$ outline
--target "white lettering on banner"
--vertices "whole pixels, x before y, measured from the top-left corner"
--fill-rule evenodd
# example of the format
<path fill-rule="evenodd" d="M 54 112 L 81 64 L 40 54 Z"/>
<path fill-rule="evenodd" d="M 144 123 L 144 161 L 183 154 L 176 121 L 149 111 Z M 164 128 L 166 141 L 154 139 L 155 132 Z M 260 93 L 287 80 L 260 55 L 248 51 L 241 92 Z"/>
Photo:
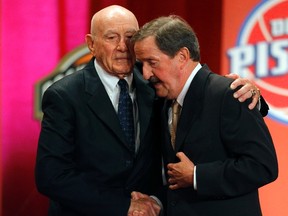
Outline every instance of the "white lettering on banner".
<path fill-rule="evenodd" d="M 270 21 L 271 30 L 271 34 L 273 37 L 277 37 L 281 36 L 288 35 L 288 18 L 283 19 L 279 18 L 280 19 L 274 19 Z"/>
<path fill-rule="evenodd" d="M 258 78 L 263 78 L 267 77 L 283 75 L 288 73 L 288 39 L 281 39 L 279 40 L 275 40 L 271 42 L 260 42 L 252 45 L 245 45 L 232 48 L 228 50 L 228 55 L 230 59 L 230 71 L 233 71 L 233 73 L 237 73 L 241 76 L 247 76 L 246 72 L 248 67 L 255 66 L 255 76 Z M 269 58 L 272 58 L 274 62 L 275 60 L 275 64 L 272 68 L 269 64 Z"/>
<path fill-rule="evenodd" d="M 229 69 L 230 73 L 237 73 L 242 77 L 246 77 L 253 80 L 263 94 L 270 108 L 268 116 L 280 122 L 288 125 L 288 85 L 287 87 L 288 72 L 288 0 L 263 0 L 248 14 L 239 31 L 235 46 L 227 50 L 227 58 L 229 58 Z"/>

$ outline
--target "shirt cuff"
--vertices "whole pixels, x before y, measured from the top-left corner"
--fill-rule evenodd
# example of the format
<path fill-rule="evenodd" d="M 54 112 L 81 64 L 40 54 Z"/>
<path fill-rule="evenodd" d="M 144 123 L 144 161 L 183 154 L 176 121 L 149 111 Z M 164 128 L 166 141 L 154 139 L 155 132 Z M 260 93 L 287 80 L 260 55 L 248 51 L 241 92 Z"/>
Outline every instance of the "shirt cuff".
<path fill-rule="evenodd" d="M 261 109 L 261 95 L 258 100 L 257 107 L 260 112 Z"/>
<path fill-rule="evenodd" d="M 155 196 L 154 195 L 150 195 L 151 198 L 154 199 L 161 208 L 162 211 L 163 209 L 163 205 L 161 201 Z"/>
<path fill-rule="evenodd" d="M 193 180 L 193 186 L 194 190 L 197 190 L 197 186 L 196 177 L 196 166 L 194 166 Z"/>

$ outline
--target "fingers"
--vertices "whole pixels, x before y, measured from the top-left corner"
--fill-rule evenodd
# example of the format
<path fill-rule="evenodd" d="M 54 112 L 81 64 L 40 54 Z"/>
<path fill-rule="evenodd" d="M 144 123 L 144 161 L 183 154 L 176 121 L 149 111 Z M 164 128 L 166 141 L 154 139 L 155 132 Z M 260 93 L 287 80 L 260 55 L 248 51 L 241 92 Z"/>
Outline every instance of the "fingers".
<path fill-rule="evenodd" d="M 233 94 L 234 98 L 239 98 L 237 99 L 241 102 L 245 102 L 244 101 L 250 98 L 252 98 L 252 100 L 248 107 L 248 108 L 252 110 L 257 104 L 260 97 L 260 92 L 255 85 L 251 87 L 248 85 L 243 86 L 243 87 Z"/>
<path fill-rule="evenodd" d="M 135 210 L 132 214 L 131 216 L 144 216 L 144 212 L 136 210 Z"/>
<path fill-rule="evenodd" d="M 237 98 L 240 102 L 244 102 L 246 100 L 250 98 L 252 98 L 252 100 L 250 104 L 248 106 L 249 109 L 253 109 L 257 104 L 260 97 L 260 91 L 257 87 L 257 86 L 253 84 L 250 80 L 242 78 L 238 78 L 232 82 L 230 86 L 232 90 L 233 89 L 234 89 L 238 87 L 238 86 L 242 86 L 240 89 L 233 94 L 234 98 Z"/>
<path fill-rule="evenodd" d="M 180 187 L 180 186 L 175 178 L 171 176 L 168 180 L 169 184 L 169 188 L 172 190 L 179 189 Z"/>
<path fill-rule="evenodd" d="M 193 180 L 194 164 L 183 152 L 179 152 L 175 155 L 180 159 L 180 162 L 176 163 L 170 163 L 167 165 L 167 169 L 168 169 L 167 173 L 169 177 L 168 180 L 169 184 L 169 188 L 173 190 L 181 188 L 191 187 L 193 184 Z"/>
<path fill-rule="evenodd" d="M 231 89 L 235 89 L 240 86 L 242 86 L 242 89 L 244 86 L 244 91 L 241 93 L 246 93 L 248 91 L 253 87 L 251 86 L 254 86 L 250 80 L 243 78 L 239 78 L 235 79 L 231 84 L 230 87 Z"/>
<path fill-rule="evenodd" d="M 254 96 L 251 103 L 248 105 L 248 107 L 251 111 L 256 105 L 257 107 L 257 104 L 259 100 L 257 96 Z"/>
<path fill-rule="evenodd" d="M 238 98 L 239 101 L 242 102 L 246 100 L 247 99 L 252 97 L 252 94 L 250 90 L 253 88 L 251 86 L 247 84 L 247 85 L 242 86 L 240 89 L 233 94 L 234 98 Z"/>
<path fill-rule="evenodd" d="M 170 184 L 169 187 L 169 189 L 174 190 L 179 189 L 180 188 L 178 184 Z"/>
<path fill-rule="evenodd" d="M 239 75 L 234 73 L 230 73 L 232 74 L 226 74 L 225 77 L 230 78 L 235 80 L 240 77 L 239 76 Z"/>
<path fill-rule="evenodd" d="M 136 200 L 142 198 L 148 198 L 149 196 L 145 194 L 140 193 L 142 192 L 133 191 L 131 194 L 131 198 L 134 200 Z"/>
<path fill-rule="evenodd" d="M 129 209 L 127 215 L 130 216 L 155 216 L 159 215 L 161 208 L 154 199 L 153 199 L 147 195 L 143 194 L 142 194 L 139 192 L 132 192 L 133 196 L 137 196 L 140 195 L 146 197 L 144 198 L 140 198 L 136 200 L 135 199 L 131 199 L 131 201 Z"/>
<path fill-rule="evenodd" d="M 168 167 L 167 175 L 168 173 L 169 179 L 168 177 L 169 188 L 173 190 L 177 189 L 179 188 L 179 184 L 178 186 L 177 181 L 174 176 L 176 175 L 174 167 L 176 165 L 172 164 L 168 164 L 167 169 Z"/>
<path fill-rule="evenodd" d="M 154 216 L 155 214 L 155 216 L 158 214 L 154 213 L 148 213 L 143 211 L 135 210 L 131 213 L 128 213 L 128 216 L 147 216 L 145 215 L 150 216 Z"/>
<path fill-rule="evenodd" d="M 135 210 L 131 212 L 128 212 L 127 216 L 143 216 L 146 214 L 144 212 L 136 210 Z"/>

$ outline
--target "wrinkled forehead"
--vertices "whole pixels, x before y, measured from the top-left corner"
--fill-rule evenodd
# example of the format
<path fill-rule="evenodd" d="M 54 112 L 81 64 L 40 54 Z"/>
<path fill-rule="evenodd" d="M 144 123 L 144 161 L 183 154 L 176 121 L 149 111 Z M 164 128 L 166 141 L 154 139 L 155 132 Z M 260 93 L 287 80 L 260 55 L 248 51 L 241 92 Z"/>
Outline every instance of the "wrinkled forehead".
<path fill-rule="evenodd" d="M 138 22 L 135 16 L 129 11 L 125 11 L 117 9 L 113 9 L 115 10 L 103 11 L 99 14 L 95 14 L 92 24 L 92 28 L 97 31 L 106 31 L 109 29 L 119 30 L 120 29 L 123 31 L 131 31 L 135 32 L 139 29 Z"/>

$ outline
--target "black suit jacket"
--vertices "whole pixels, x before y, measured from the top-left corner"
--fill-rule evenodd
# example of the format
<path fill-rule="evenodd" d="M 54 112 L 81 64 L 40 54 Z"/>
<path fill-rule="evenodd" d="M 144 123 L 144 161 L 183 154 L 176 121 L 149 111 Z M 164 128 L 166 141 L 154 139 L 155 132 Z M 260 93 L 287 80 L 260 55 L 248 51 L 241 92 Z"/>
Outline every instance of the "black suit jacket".
<path fill-rule="evenodd" d="M 130 204 L 130 193 L 134 190 L 149 194 L 153 193 L 155 188 L 158 188 L 161 183 L 161 159 L 159 151 L 159 143 L 155 135 L 159 123 L 153 109 L 155 102 L 155 92 L 142 77 L 135 67 L 133 81 L 136 88 L 136 93 L 140 125 L 140 148 L 136 158 L 130 152 L 121 129 L 117 115 L 103 85 L 100 80 L 94 66 L 94 59 L 92 59 L 85 68 L 54 83 L 44 94 L 42 107 L 44 114 L 38 147 L 36 167 L 36 183 L 39 191 L 50 198 L 51 203 L 48 215 L 67 215 L 71 216 L 78 215 L 116 216 L 126 215 Z"/>
<path fill-rule="evenodd" d="M 165 164 L 178 161 L 175 156 L 175 152 L 183 151 L 196 165 L 197 191 L 192 187 L 175 190 L 167 190 L 167 199 L 166 212 L 168 216 L 249 216 L 260 216 L 261 212 L 258 195 L 258 188 L 276 179 L 278 172 L 277 161 L 274 146 L 269 132 L 258 109 L 249 110 L 248 105 L 249 101 L 242 103 L 233 98 L 233 92 L 229 87 L 232 81 L 224 77 L 212 73 L 205 64 L 194 78 L 185 97 L 183 106 L 177 129 L 176 140 L 176 147 L 175 151 L 171 148 L 169 132 L 167 124 L 167 104 L 162 112 L 164 129 L 163 134 L 164 144 L 163 148 Z"/>

